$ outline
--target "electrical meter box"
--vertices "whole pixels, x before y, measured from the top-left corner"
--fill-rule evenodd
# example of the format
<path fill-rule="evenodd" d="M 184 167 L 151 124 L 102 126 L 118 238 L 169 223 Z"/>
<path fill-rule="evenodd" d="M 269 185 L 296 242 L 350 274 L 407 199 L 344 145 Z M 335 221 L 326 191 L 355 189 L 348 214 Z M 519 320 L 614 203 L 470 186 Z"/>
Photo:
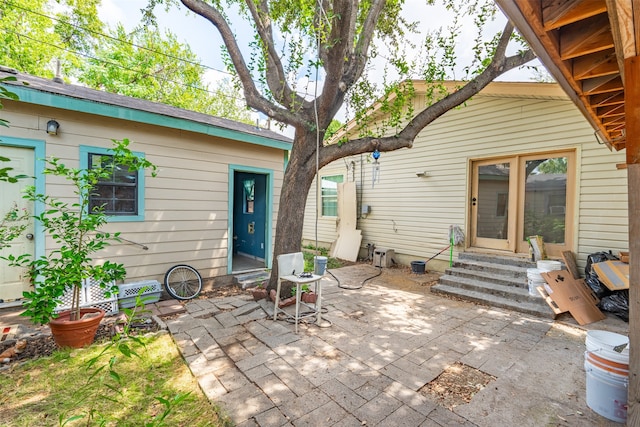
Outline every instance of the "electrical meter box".
<path fill-rule="evenodd" d="M 381 248 L 375 248 L 373 256 L 373 267 L 382 267 L 387 268 L 393 266 L 393 257 L 395 256 L 395 252 L 393 249 Z"/>

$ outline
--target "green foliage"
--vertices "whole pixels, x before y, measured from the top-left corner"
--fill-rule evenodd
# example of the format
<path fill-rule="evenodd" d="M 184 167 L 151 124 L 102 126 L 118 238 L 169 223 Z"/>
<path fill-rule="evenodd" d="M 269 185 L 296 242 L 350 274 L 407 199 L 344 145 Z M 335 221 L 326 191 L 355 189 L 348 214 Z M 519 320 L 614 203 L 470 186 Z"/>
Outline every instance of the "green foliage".
<path fill-rule="evenodd" d="M 304 284 L 300 286 L 301 293 L 306 293 L 311 292 L 311 290 L 308 284 Z M 292 286 L 291 291 L 291 296 L 295 296 L 297 292 L 297 288 L 296 286 Z"/>
<path fill-rule="evenodd" d="M 93 32 L 102 32 L 104 25 L 97 16 L 97 6 L 101 0 L 60 0 L 53 2 L 46 0 L 7 0 L 0 4 L 0 57 L 0 64 L 31 74 L 47 78 L 54 77 L 53 60 L 61 59 L 63 73 L 72 76 L 80 61 L 81 57 L 73 52 L 88 54 L 96 42 L 92 37 Z"/>
<path fill-rule="evenodd" d="M 536 166 L 536 172 L 542 174 L 567 174 L 567 165 L 568 167 L 567 157 L 557 157 L 548 159 Z"/>
<path fill-rule="evenodd" d="M 19 236 L 26 228 L 28 224 L 27 221 L 30 214 L 24 210 L 19 210 L 15 202 L 13 208 L 8 211 L 0 221 L 0 249 L 8 246 L 8 242 Z M 15 77 L 10 76 L 8 77 L 0 78 L 0 101 L 3 99 L 18 100 L 18 96 L 7 88 L 4 83 L 10 81 L 17 81 Z M 26 178 L 26 175 L 11 175 L 12 167 L 6 166 L 0 168 L 0 182 L 17 183 L 19 179 Z M 8 128 L 8 121 L 0 118 L 0 125 Z M 10 159 L 0 155 L 0 162 L 9 163 Z M 1 102 L 0 103 L 0 109 L 4 108 Z"/>
<path fill-rule="evenodd" d="M 7 77 L 0 78 L 0 111 L 3 107 L 2 102 L 3 99 L 17 100 L 19 99 L 18 95 L 11 91 L 6 87 L 5 83 L 11 81 L 16 81 L 17 79 L 11 75 Z M 10 177 L 7 172 L 13 168 L 0 168 L 0 181 L 11 182 L 17 182 Z M 0 118 L 0 126 L 8 127 L 9 123 L 7 120 Z M 0 156 L 0 161 L 6 162 L 10 160 L 5 157 Z"/>
<path fill-rule="evenodd" d="M 564 215 L 555 216 L 553 215 L 538 213 L 531 211 L 527 211 L 525 214 L 524 229 L 525 236 L 538 235 L 542 236 L 545 243 L 561 244 L 565 242 L 565 219 Z"/>
<path fill-rule="evenodd" d="M 155 333 L 142 336 L 145 346 L 136 350 L 140 357 L 125 357 L 113 346 L 93 368 L 87 369 L 88 360 L 101 352 L 105 343 L 101 343 L 81 349 L 58 349 L 49 357 L 43 357 L 18 364 L 11 369 L 4 370 L 0 376 L 0 388 L 3 394 L 3 409 L 0 413 L 0 425 L 15 427 L 51 426 L 60 425 L 73 416 L 77 421 L 69 421 L 66 426 L 98 426 L 102 414 L 110 426 L 133 427 L 144 426 L 150 423 L 167 426 L 216 427 L 230 427 L 234 424 L 222 412 L 220 407 L 206 398 L 168 333 Z M 101 381 L 102 377 L 111 384 L 107 367 L 87 385 L 87 379 L 97 367 L 108 363 L 112 356 L 118 358 L 113 367 L 122 380 L 124 385 L 111 392 Z M 172 408 L 171 412 L 164 418 L 163 423 L 158 422 L 167 408 L 159 399 L 168 400 Z M 85 390 L 82 401 L 73 391 L 81 388 Z M 95 415 L 94 422 L 89 421 L 88 416 L 92 410 Z M 177 404 L 174 400 L 183 395 L 187 396 Z M 34 399 L 34 395 L 44 397 Z M 110 398 L 115 396 L 116 403 Z"/>
<path fill-rule="evenodd" d="M 76 79 L 91 88 L 167 104 L 181 108 L 231 119 L 251 124 L 251 117 L 242 99 L 242 93 L 227 80 L 221 81 L 212 89 L 204 83 L 204 70 L 196 56 L 187 45 L 180 43 L 172 32 L 161 33 L 156 25 L 142 26 L 128 34 L 120 24 L 112 30 L 100 20 L 96 9 L 101 0 L 9 0 L 0 4 L 0 64 L 34 75 L 47 78 L 54 77 L 55 61 L 60 59 L 62 74 L 67 78 Z"/>
<path fill-rule="evenodd" d="M 324 139 L 325 141 L 328 140 L 342 128 L 343 124 L 339 121 L 335 119 L 331 121 L 325 132 Z"/>
<path fill-rule="evenodd" d="M 67 203 L 45 194 L 37 193 L 34 186 L 28 187 L 23 198 L 43 205 L 43 212 L 34 217 L 55 243 L 56 248 L 38 258 L 34 258 L 29 254 L 11 254 L 6 257 L 10 265 L 27 268 L 32 282 L 35 286 L 34 290 L 22 293 L 25 299 L 23 315 L 28 316 L 36 323 L 45 324 L 55 316 L 54 310 L 67 290 L 73 289 L 72 320 L 79 317 L 79 293 L 84 279 L 91 278 L 102 287 L 107 295 L 117 291 L 117 286 L 109 284 L 125 277 L 126 273 L 122 265 L 106 261 L 101 264 L 95 264 L 92 258 L 93 254 L 108 247 L 113 241 L 119 241 L 119 233 L 108 233 L 99 230 L 107 223 L 107 216 L 100 207 L 89 212 L 90 194 L 99 180 L 110 176 L 114 165 L 128 166 L 130 170 L 143 170 L 150 167 L 155 177 L 155 166 L 145 159 L 136 157 L 128 148 L 129 140 L 125 139 L 121 141 L 114 141 L 113 161 L 101 162 L 102 166 L 86 170 L 67 167 L 56 158 L 49 159 L 44 173 L 66 179 L 73 185 L 78 201 L 74 203 Z"/>
<path fill-rule="evenodd" d="M 27 227 L 30 214 L 24 209 L 22 210 L 18 209 L 17 205 L 14 201 L 14 206 L 7 212 L 0 222 L 0 249 L 2 249 L 9 246 L 8 243 L 18 237 Z"/>
<path fill-rule="evenodd" d="M 100 395 L 102 399 L 124 406 L 128 403 L 122 400 L 123 396 L 122 390 L 127 386 L 127 378 L 119 373 L 117 367 L 121 360 L 136 358 L 142 360 L 143 351 L 147 351 L 145 339 L 132 333 L 132 325 L 145 320 L 149 313 L 145 306 L 145 300 L 151 299 L 142 295 L 147 291 L 148 287 L 143 287 L 137 293 L 134 308 L 123 308 L 123 322 L 116 325 L 118 329 L 110 342 L 102 348 L 100 352 L 86 361 L 87 381 L 83 386 L 73 391 L 74 407 L 78 407 L 88 400 L 91 390 L 95 390 L 97 385 L 105 388 Z M 172 396 L 158 396 L 154 398 L 163 405 L 164 410 L 145 423 L 144 427 L 158 427 L 166 425 L 166 420 L 173 410 L 188 397 L 191 393 L 178 393 Z M 60 427 L 87 417 L 87 425 L 96 424 L 102 426 L 117 421 L 93 406 L 84 414 L 66 415 L 60 413 L 59 420 Z"/>
<path fill-rule="evenodd" d="M 5 167 L 0 167 L 0 181 L 3 182 L 14 183 L 18 182 L 18 180 L 23 178 L 27 178 L 27 176 L 21 174 L 19 175 L 9 175 L 14 168 L 7 166 Z M 10 162 L 9 158 L 0 155 L 0 162 Z"/>
<path fill-rule="evenodd" d="M 336 258 L 330 257 L 329 258 L 328 253 L 329 249 L 321 247 L 316 248 L 313 244 L 309 244 L 302 247 L 308 250 L 303 250 L 303 255 L 305 263 L 304 271 L 314 271 L 315 267 L 314 257 L 318 254 L 318 255 L 328 257 L 326 269 L 334 269 L 339 268 L 343 266 L 343 262 Z"/>

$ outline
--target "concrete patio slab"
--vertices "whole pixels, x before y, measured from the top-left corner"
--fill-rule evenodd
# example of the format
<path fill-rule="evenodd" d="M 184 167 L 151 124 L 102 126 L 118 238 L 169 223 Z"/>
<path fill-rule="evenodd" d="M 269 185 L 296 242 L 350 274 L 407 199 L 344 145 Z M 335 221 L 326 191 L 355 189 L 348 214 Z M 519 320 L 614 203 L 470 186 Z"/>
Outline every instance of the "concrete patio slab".
<path fill-rule="evenodd" d="M 301 323 L 299 334 L 294 334 L 294 325 L 283 320 L 272 321 L 272 304 L 265 301 L 253 303 L 250 294 L 230 297 L 214 302 L 220 312 L 198 320 L 197 313 L 204 309 L 200 302 L 186 303 L 186 313 L 167 324 L 206 394 L 222 406 L 239 426 L 446 426 L 612 426 L 619 425 L 593 412 L 586 404 L 584 361 L 586 329 L 603 329 L 627 334 L 628 325 L 615 317 L 580 328 L 571 318 L 555 321 L 431 295 L 424 282 L 413 275 L 387 270 L 357 290 L 342 289 L 335 279 L 323 278 L 323 318 L 332 325 L 324 329 L 312 323 Z M 469 401 L 448 409 L 435 397 L 423 390 L 447 368 L 457 361 L 496 377 Z M 358 265 L 339 269 L 335 275 L 352 287 L 379 271 L 373 267 Z M 222 351 L 215 353 L 213 359 L 205 354 L 215 341 Z M 219 324 L 211 329 L 207 328 L 208 321 Z"/>

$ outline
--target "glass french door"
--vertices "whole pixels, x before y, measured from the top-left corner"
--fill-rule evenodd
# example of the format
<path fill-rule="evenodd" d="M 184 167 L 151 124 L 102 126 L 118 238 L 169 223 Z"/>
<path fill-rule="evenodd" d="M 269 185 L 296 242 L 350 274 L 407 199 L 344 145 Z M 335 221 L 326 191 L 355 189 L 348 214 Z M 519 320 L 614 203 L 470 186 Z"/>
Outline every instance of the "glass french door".
<path fill-rule="evenodd" d="M 573 230 L 571 222 L 575 197 L 575 152 L 570 151 L 559 152 L 512 156 L 507 158 L 474 161 L 472 165 L 471 206 L 471 245 L 475 247 L 508 251 L 519 253 L 528 253 L 529 247 L 526 237 L 537 235 L 542 236 L 547 254 L 551 256 L 559 256 L 563 250 L 572 250 Z"/>

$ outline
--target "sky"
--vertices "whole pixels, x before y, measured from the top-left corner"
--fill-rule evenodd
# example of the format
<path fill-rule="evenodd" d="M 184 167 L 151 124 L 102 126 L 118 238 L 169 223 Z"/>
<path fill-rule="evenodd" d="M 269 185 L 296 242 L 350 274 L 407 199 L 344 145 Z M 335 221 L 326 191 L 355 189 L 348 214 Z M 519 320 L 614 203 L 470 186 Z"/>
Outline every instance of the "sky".
<path fill-rule="evenodd" d="M 176 36 L 179 41 L 189 45 L 191 49 L 200 59 L 202 64 L 210 68 L 205 74 L 206 81 L 211 83 L 228 76 L 224 71 L 224 63 L 220 54 L 222 41 L 215 28 L 212 24 L 200 16 L 189 13 L 183 5 L 181 9 L 174 8 L 167 13 L 163 8 L 156 8 L 156 15 L 161 28 L 170 30 Z M 100 18 L 113 28 L 116 23 L 122 23 L 125 29 L 131 29 L 140 23 L 141 19 L 140 9 L 146 6 L 148 0 L 102 0 L 102 4 L 99 10 Z M 448 21 L 442 16 L 447 13 L 443 10 L 435 11 L 432 7 L 428 8 L 424 6 L 425 0 L 406 0 L 406 10 L 412 20 L 418 19 L 423 27 L 432 28 L 442 25 Z M 504 81 L 531 81 L 533 77 L 533 72 L 526 70 L 513 70 L 497 79 Z M 234 29 L 239 36 L 239 44 L 246 47 L 250 41 L 247 36 L 251 34 L 249 30 L 243 32 L 242 27 L 249 28 L 247 24 L 238 19 L 234 21 Z M 468 34 L 469 45 L 459 53 L 458 62 L 463 65 L 468 63 L 471 56 L 472 35 Z M 491 30 L 495 32 L 501 31 L 507 19 L 499 12 L 500 18 L 492 25 Z M 463 25 L 461 29 L 463 35 L 466 28 L 472 27 Z M 344 116 L 338 116 L 338 120 L 345 120 Z M 313 94 L 313 81 L 310 88 Z M 382 67 L 381 63 L 376 67 Z"/>

